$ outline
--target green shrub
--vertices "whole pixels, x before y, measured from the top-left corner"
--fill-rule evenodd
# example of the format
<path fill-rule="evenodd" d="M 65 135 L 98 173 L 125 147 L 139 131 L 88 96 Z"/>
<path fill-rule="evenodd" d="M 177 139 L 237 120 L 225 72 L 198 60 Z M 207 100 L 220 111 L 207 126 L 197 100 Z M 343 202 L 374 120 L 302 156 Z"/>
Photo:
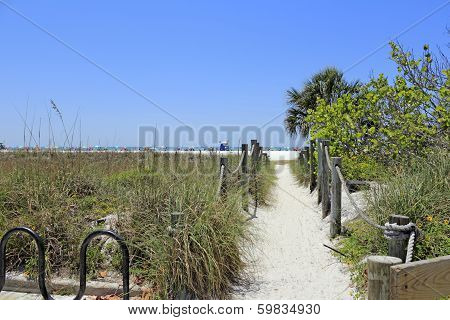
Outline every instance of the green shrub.
<path fill-rule="evenodd" d="M 357 166 L 345 167 L 352 178 L 361 178 L 373 176 L 373 168 L 376 172 L 380 166 L 396 166 L 405 163 L 418 156 L 424 156 L 433 147 L 448 148 L 448 137 L 450 118 L 449 106 L 450 100 L 449 79 L 450 69 L 445 56 L 441 61 L 433 58 L 426 45 L 422 58 L 415 59 L 410 52 L 403 51 L 399 45 L 392 44 L 391 58 L 397 63 L 399 73 L 391 82 L 383 73 L 358 88 L 359 92 L 344 94 L 332 102 L 318 98 L 317 108 L 309 110 L 305 121 L 311 128 L 311 139 L 322 138 L 330 139 L 330 154 L 343 157 L 347 161 L 356 162 Z"/>
<path fill-rule="evenodd" d="M 342 156 L 342 168 L 343 174 L 347 180 L 360 180 L 383 181 L 386 177 L 385 173 L 387 168 L 373 158 L 366 156 L 355 156 L 351 157 L 347 156 Z"/>
<path fill-rule="evenodd" d="M 448 222 L 450 217 L 450 161 L 448 151 L 433 151 L 427 158 L 416 159 L 409 165 L 399 168 L 399 173 L 387 180 L 386 186 L 376 189 L 372 197 L 368 197 L 368 213 L 381 222 L 386 222 L 389 215 L 398 214 L 409 216 L 412 222 L 416 223 L 423 233 L 416 247 L 414 258 L 418 260 L 450 254 L 450 226 Z"/>
<path fill-rule="evenodd" d="M 419 227 L 421 234 L 417 240 L 414 251 L 413 260 L 421 260 L 450 254 L 450 162 L 448 151 L 433 151 L 425 158 L 416 158 L 408 165 L 397 167 L 380 187 L 373 190 L 367 196 L 368 205 L 366 212 L 373 220 L 380 224 L 387 222 L 390 215 L 395 214 L 406 215 Z M 366 288 L 366 273 L 365 265 L 359 262 L 368 255 L 387 255 L 387 241 L 383 236 L 381 231 L 370 226 L 362 221 L 358 220 L 349 224 L 347 233 L 340 240 L 340 248 L 348 257 L 343 260 L 349 263 L 358 289 L 362 295 Z"/>

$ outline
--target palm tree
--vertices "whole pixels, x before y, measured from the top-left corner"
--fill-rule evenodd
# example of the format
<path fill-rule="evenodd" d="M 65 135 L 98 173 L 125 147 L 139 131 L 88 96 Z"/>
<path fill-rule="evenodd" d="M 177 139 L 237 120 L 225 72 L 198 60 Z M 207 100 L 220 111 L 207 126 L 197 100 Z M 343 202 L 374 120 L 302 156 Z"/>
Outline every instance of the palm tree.
<path fill-rule="evenodd" d="M 351 82 L 347 82 L 343 76 L 343 72 L 334 67 L 329 67 L 315 74 L 306 82 L 301 90 L 293 88 L 287 90 L 287 102 L 290 107 L 287 111 L 285 121 L 285 126 L 286 130 L 290 135 L 294 136 L 299 133 L 306 136 L 309 130 L 309 124 L 305 122 L 308 110 L 315 110 L 317 105 L 317 99 L 320 97 L 331 104 L 341 96 L 347 93 L 353 94 L 358 92 L 360 85 L 359 81 Z"/>

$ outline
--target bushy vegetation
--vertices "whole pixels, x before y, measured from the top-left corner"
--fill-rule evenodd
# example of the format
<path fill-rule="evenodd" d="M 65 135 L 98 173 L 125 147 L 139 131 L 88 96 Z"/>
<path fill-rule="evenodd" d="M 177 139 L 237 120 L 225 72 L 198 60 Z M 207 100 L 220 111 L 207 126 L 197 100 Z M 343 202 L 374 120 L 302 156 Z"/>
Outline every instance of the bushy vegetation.
<path fill-rule="evenodd" d="M 40 234 L 46 241 L 47 264 L 50 275 L 63 274 L 76 274 L 80 244 L 86 234 L 95 229 L 104 227 L 96 221 L 110 215 L 117 216 L 117 230 L 127 241 L 131 254 L 131 269 L 134 281 L 143 282 L 150 288 L 151 294 L 146 298 L 172 298 L 180 294 L 188 294 L 201 299 L 227 297 L 233 285 L 246 279 L 244 257 L 247 246 L 251 241 L 251 224 L 246 221 L 247 215 L 242 213 L 242 193 L 239 182 L 229 178 L 227 197 L 218 199 L 216 195 L 218 187 L 218 157 L 214 154 L 200 157 L 187 154 L 166 154 L 148 153 L 144 160 L 140 154 L 87 153 L 67 154 L 59 153 L 0 153 L 0 234 L 15 226 L 28 226 Z M 31 275 L 36 272 L 36 254 L 34 246 L 28 237 L 17 236 L 12 238 L 8 245 L 8 270 L 19 269 Z M 93 243 L 88 254 L 90 277 L 97 277 L 98 271 L 108 269 L 107 261 L 116 271 L 120 266 L 120 257 L 117 249 L 106 251 Z M 174 212 L 183 212 L 175 231 L 171 230 L 170 215 Z M 259 195 L 262 204 L 270 193 L 268 184 Z M 264 181 L 270 181 L 270 168 L 260 171 Z M 238 164 L 237 157 L 230 157 L 230 169 Z"/>
<path fill-rule="evenodd" d="M 410 165 L 399 168 L 397 172 L 390 177 L 386 179 L 385 183 L 367 194 L 367 208 L 366 213 L 375 221 L 381 224 L 385 223 L 391 214 L 401 214 L 410 217 L 411 221 L 417 225 L 421 233 L 415 246 L 413 260 L 421 260 L 450 254 L 450 158 L 447 151 L 434 151 L 424 158 L 413 160 Z M 359 296 L 365 292 L 367 278 L 366 265 L 360 262 L 368 255 L 387 255 L 387 241 L 383 236 L 381 231 L 372 227 L 361 221 L 356 221 L 348 225 L 348 232 L 340 241 L 340 250 L 349 257 L 344 259 L 351 267 L 355 281 L 359 290 Z"/>
<path fill-rule="evenodd" d="M 300 134 L 307 136 L 311 127 L 311 123 L 305 120 L 308 114 L 315 111 L 318 106 L 318 102 L 322 100 L 332 104 L 336 99 L 345 94 L 353 94 L 359 91 L 360 84 L 358 81 L 354 82 L 348 82 L 344 77 L 343 72 L 333 67 L 328 67 L 313 75 L 310 79 L 306 81 L 302 89 L 299 90 L 292 88 L 287 91 L 287 103 L 291 106 L 288 110 L 284 121 L 287 132 L 293 136 Z"/>
<path fill-rule="evenodd" d="M 377 180 L 380 186 L 367 193 L 367 214 L 380 224 L 385 224 L 391 214 L 407 215 L 421 229 L 421 236 L 417 239 L 413 259 L 418 260 L 450 254 L 449 154 L 450 96 L 450 66 L 443 52 L 433 56 L 427 44 L 418 59 L 409 51 L 405 51 L 399 44 L 391 43 L 391 59 L 396 63 L 398 73 L 391 82 L 382 73 L 365 84 L 359 83 L 354 90 L 345 91 L 336 89 L 333 94 L 325 96 L 316 93 L 316 103 L 302 112 L 288 112 L 285 125 L 288 132 L 296 132 L 287 124 L 297 125 L 297 131 L 309 134 L 310 139 L 322 138 L 330 140 L 329 155 L 342 157 L 345 179 Z M 349 224 L 347 232 L 339 241 L 340 250 L 348 257 L 343 259 L 351 266 L 353 277 L 358 289 L 357 297 L 364 296 L 367 275 L 366 264 L 362 262 L 364 257 L 375 254 L 387 255 L 387 242 L 380 231 L 370 226 L 360 219 Z M 298 180 L 303 183 L 307 170 L 299 174 L 298 164 L 292 163 Z M 289 117 L 299 117 L 295 121 Z"/>
<path fill-rule="evenodd" d="M 357 92 L 343 94 L 332 103 L 319 97 L 317 108 L 309 111 L 304 121 L 310 125 L 312 138 L 332 138 L 330 145 L 330 153 L 341 156 L 347 161 L 352 161 L 354 172 L 347 170 L 351 178 L 373 178 L 372 168 L 402 164 L 415 157 L 425 155 L 432 146 L 448 147 L 448 133 L 450 121 L 450 82 L 449 78 L 450 70 L 446 59 L 434 60 L 426 45 L 422 57 L 415 59 L 410 52 L 405 52 L 399 45 L 392 43 L 392 59 L 397 64 L 399 72 L 392 83 L 382 74 L 361 86 Z"/>

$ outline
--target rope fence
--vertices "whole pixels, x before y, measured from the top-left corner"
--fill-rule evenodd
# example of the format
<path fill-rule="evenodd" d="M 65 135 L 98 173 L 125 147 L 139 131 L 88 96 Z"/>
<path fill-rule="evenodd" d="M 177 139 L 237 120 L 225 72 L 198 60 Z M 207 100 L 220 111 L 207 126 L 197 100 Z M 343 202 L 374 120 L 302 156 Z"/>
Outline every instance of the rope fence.
<path fill-rule="evenodd" d="M 230 171 L 228 165 L 228 157 L 220 157 L 218 186 L 216 192 L 217 198 L 225 201 L 230 177 L 237 175 L 242 191 L 242 204 L 244 211 L 251 215 L 246 221 L 256 218 L 258 206 L 258 182 L 257 178 L 260 168 L 260 161 L 262 157 L 262 149 L 256 140 L 252 140 L 252 146 L 250 154 L 248 151 L 248 144 L 242 144 L 242 150 L 237 167 Z M 96 230 L 89 234 L 83 241 L 80 251 L 80 283 L 78 292 L 74 299 L 78 300 L 82 299 L 86 291 L 87 271 L 87 262 L 86 258 L 88 246 L 95 237 L 104 236 L 117 240 L 122 253 L 122 289 L 116 292 L 122 292 L 122 297 L 125 301 L 130 299 L 130 284 L 129 275 L 130 261 L 128 248 L 124 240 L 112 230 Z M 32 230 L 24 227 L 19 227 L 9 230 L 0 240 L 0 293 L 3 290 L 6 279 L 6 249 L 9 238 L 16 233 L 24 233 L 29 235 L 35 242 L 38 250 L 38 277 L 39 289 L 44 300 L 54 300 L 47 289 L 46 280 L 45 257 L 46 253 L 44 241 L 39 235 Z M 168 228 L 168 232 L 170 236 L 174 236 L 179 229 L 182 218 L 184 214 L 180 212 L 173 212 L 171 215 L 171 224 Z M 253 182 L 255 186 L 254 193 L 254 207 L 252 215 L 248 207 L 250 200 L 251 194 L 249 186 Z M 251 159 L 251 174 L 249 174 L 248 161 L 249 155 Z"/>
<path fill-rule="evenodd" d="M 227 169 L 231 175 L 233 175 L 239 172 L 239 171 L 242 167 L 243 161 L 244 161 L 244 157 L 246 156 L 243 152 L 240 159 L 240 160 L 238 164 L 238 165 L 235 170 L 231 171 L 231 170 L 227 168 Z"/>
<path fill-rule="evenodd" d="M 318 203 L 322 205 L 322 218 L 326 218 L 330 214 L 330 236 L 333 238 L 341 233 L 341 212 L 342 188 L 356 212 L 356 215 L 348 219 L 349 222 L 359 217 L 368 224 L 373 227 L 383 231 L 383 236 L 389 241 L 389 256 L 397 257 L 408 263 L 412 261 L 415 242 L 419 231 L 416 225 L 410 221 L 408 217 L 399 215 L 391 215 L 388 222 L 383 225 L 381 225 L 371 219 L 358 205 L 349 187 L 352 183 L 345 178 L 342 171 L 341 157 L 330 157 L 329 140 L 325 139 L 318 139 L 315 141 L 310 140 L 310 145 L 302 151 L 299 156 L 310 169 L 310 191 L 317 190 Z M 318 157 L 316 165 L 315 156 L 315 151 L 316 147 Z M 305 160 L 305 154 L 309 157 Z"/>
<path fill-rule="evenodd" d="M 221 164 L 220 166 L 220 170 L 219 181 L 217 192 L 216 191 L 217 197 L 220 197 L 223 187 L 223 184 L 225 172 L 225 165 Z"/>
<path fill-rule="evenodd" d="M 268 160 L 267 154 L 262 152 L 263 149 L 256 140 L 251 140 L 251 149 L 249 153 L 248 148 L 248 144 L 242 144 L 242 153 L 239 159 L 238 165 L 234 169 L 230 169 L 228 165 L 228 157 L 220 157 L 219 177 L 218 186 L 216 194 L 218 199 L 226 199 L 227 185 L 232 181 L 239 183 L 242 190 L 242 202 L 244 211 L 248 213 L 250 216 L 249 220 L 256 217 L 258 206 L 258 190 L 259 188 L 258 177 L 260 169 L 260 163 L 263 156 Z M 253 212 L 251 215 L 249 208 L 249 200 L 252 195 L 254 196 L 253 201 Z M 250 185 L 253 185 L 253 195 L 250 189 Z M 249 157 L 251 161 L 249 169 Z"/>

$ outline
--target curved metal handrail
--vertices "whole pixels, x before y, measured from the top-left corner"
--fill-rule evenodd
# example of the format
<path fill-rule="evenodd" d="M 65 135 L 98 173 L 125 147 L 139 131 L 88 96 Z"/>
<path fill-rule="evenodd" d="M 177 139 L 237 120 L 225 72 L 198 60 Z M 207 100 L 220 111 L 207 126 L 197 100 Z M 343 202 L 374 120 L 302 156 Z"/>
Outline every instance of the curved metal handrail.
<path fill-rule="evenodd" d="M 112 231 L 104 230 L 97 230 L 89 234 L 84 240 L 81 247 L 80 256 L 80 287 L 78 292 L 74 300 L 80 300 L 84 295 L 86 289 L 87 259 L 87 250 L 90 243 L 93 239 L 99 236 L 107 236 L 112 238 L 117 241 L 121 249 L 122 253 L 122 267 L 123 291 L 123 300 L 130 300 L 129 279 L 129 251 L 127 246 L 124 240 L 118 235 Z"/>
<path fill-rule="evenodd" d="M 90 243 L 93 239 L 99 236 L 107 236 L 117 241 L 122 251 L 122 262 L 123 296 L 123 300 L 130 300 L 129 277 L 129 251 L 124 239 L 112 231 L 106 230 L 98 230 L 92 232 L 86 236 L 81 246 L 80 257 L 80 288 L 74 300 L 80 300 L 84 295 L 86 290 L 87 272 L 87 250 Z M 48 292 L 45 281 L 45 247 L 43 239 L 35 232 L 29 228 L 25 227 L 16 227 L 6 232 L 6 234 L 1 238 L 0 245 L 0 293 L 2 290 L 6 280 L 6 247 L 9 239 L 13 234 L 23 232 L 31 236 L 37 245 L 38 251 L 38 281 L 41 294 L 45 300 L 55 300 Z"/>
<path fill-rule="evenodd" d="M 31 236 L 35 242 L 37 246 L 38 250 L 38 278 L 39 288 L 42 295 L 45 300 L 53 300 L 47 290 L 45 282 L 45 248 L 43 239 L 36 233 L 32 230 L 26 227 L 17 227 L 8 231 L 2 238 L 0 242 L 0 293 L 4 286 L 6 279 L 6 247 L 9 239 L 13 234 L 23 232 Z"/>

